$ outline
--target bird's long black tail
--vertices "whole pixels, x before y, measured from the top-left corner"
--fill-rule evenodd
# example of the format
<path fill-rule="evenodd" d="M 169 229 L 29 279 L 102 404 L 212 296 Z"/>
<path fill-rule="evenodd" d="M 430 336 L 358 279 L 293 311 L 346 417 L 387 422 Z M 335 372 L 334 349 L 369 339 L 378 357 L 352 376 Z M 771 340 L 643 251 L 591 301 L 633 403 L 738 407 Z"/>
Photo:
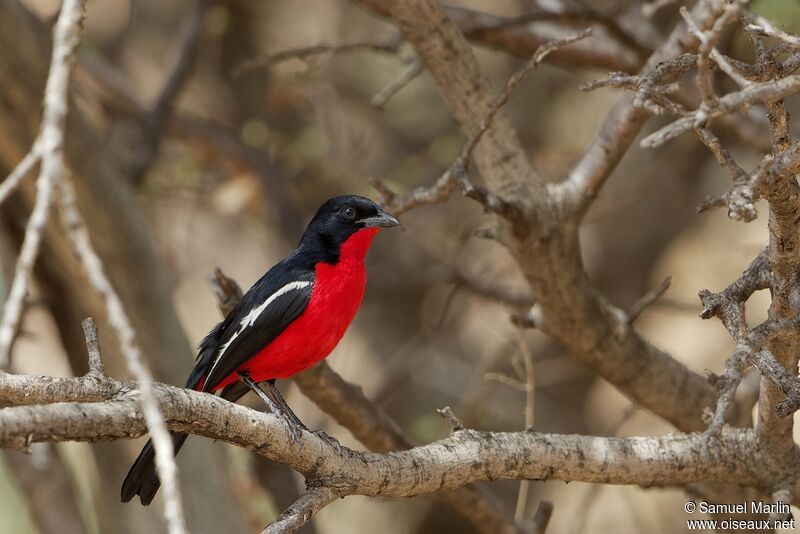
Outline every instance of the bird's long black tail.
<path fill-rule="evenodd" d="M 160 486 L 160 480 L 156 471 L 155 460 L 155 450 L 151 440 L 149 439 L 130 469 L 122 485 L 121 492 L 121 502 L 129 502 L 135 495 L 140 495 L 140 500 L 143 505 L 149 505 L 155 496 Z M 237 381 L 225 388 L 220 396 L 231 402 L 235 402 L 248 391 L 247 387 Z M 173 441 L 174 453 L 177 455 L 188 436 L 187 434 L 171 433 Z M 192 377 L 189 383 L 193 383 Z"/>
<path fill-rule="evenodd" d="M 155 459 L 155 450 L 151 440 L 149 439 L 130 469 L 123 483 L 121 491 L 121 502 L 129 502 L 134 496 L 139 495 L 142 505 L 149 505 L 155 496 L 160 486 L 160 480 L 156 472 Z M 176 455 L 189 435 L 172 433 L 174 451 Z"/>

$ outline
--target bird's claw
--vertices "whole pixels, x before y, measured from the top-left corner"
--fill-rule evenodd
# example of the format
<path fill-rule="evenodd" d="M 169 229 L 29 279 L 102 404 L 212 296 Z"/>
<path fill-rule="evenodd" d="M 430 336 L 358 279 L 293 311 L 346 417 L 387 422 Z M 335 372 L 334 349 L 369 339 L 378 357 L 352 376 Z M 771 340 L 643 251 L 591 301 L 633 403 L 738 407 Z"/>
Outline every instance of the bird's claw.
<path fill-rule="evenodd" d="M 298 443 L 302 435 L 303 429 L 301 426 L 299 426 L 293 421 L 289 418 L 284 416 L 283 417 L 290 435 L 291 441 L 293 443 Z"/>

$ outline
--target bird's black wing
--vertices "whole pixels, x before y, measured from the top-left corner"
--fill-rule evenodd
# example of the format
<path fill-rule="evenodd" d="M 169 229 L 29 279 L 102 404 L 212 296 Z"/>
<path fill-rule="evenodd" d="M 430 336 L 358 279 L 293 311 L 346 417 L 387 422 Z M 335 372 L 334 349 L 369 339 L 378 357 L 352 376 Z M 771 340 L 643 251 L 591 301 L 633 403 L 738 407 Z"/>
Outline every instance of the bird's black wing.
<path fill-rule="evenodd" d="M 242 301 L 230 313 L 202 342 L 200 348 L 200 359 L 195 370 L 204 375 L 203 391 L 209 391 L 244 364 L 272 341 L 303 313 L 311 298 L 314 279 L 313 270 L 294 267 L 291 256 L 267 272 L 243 297 Z"/>

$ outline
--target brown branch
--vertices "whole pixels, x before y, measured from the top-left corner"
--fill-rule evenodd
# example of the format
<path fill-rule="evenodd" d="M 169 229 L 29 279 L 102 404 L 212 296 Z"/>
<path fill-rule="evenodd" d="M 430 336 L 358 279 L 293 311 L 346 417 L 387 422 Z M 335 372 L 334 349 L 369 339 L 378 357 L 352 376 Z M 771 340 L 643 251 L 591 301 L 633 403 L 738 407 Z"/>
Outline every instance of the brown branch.
<path fill-rule="evenodd" d="M 312 487 L 326 486 L 346 494 L 391 497 L 408 497 L 457 487 L 479 480 L 520 479 L 574 480 L 615 484 L 678 485 L 700 481 L 725 482 L 758 487 L 761 481 L 757 467 L 744 459 L 754 459 L 755 434 L 750 430 L 724 431 L 713 450 L 702 451 L 703 434 L 676 435 L 653 438 L 606 438 L 520 432 L 501 433 L 461 430 L 440 441 L 395 453 L 367 453 L 350 450 L 305 430 L 296 435 L 284 419 L 225 401 L 219 397 L 154 383 L 154 391 L 171 430 L 192 433 L 242 446 L 267 458 L 288 465 L 305 475 Z M 71 403 L 11 407 L 0 411 L 0 446 L 14 448 L 41 441 L 103 441 L 140 436 L 147 432 L 140 406 L 140 392 L 123 383 L 119 394 L 103 402 Z M 30 401 L 50 398 L 51 378 L 7 375 L 6 382 L 26 382 Z M 84 394 L 94 397 L 101 391 L 97 384 L 84 382 Z"/>
<path fill-rule="evenodd" d="M 628 325 L 633 324 L 640 315 L 650 306 L 663 296 L 670 287 L 672 279 L 672 277 L 668 276 L 656 287 L 639 298 L 628 310 L 626 314 Z"/>
<path fill-rule="evenodd" d="M 22 180 L 34 167 L 40 158 L 39 150 L 34 146 L 17 165 L 8 176 L 0 185 L 0 205 L 15 190 Z"/>
<path fill-rule="evenodd" d="M 555 21 L 525 20 L 526 16 L 508 18 L 446 4 L 444 11 L 453 21 L 469 40 L 519 57 L 528 58 L 544 43 L 564 37 L 574 31 L 573 22 L 591 22 L 590 17 L 566 22 L 562 25 Z M 614 38 L 605 38 L 606 32 L 601 31 L 593 38 L 575 46 L 558 50 L 549 59 L 551 63 L 571 67 L 585 67 L 616 71 L 635 72 L 641 65 L 643 48 L 638 45 L 631 47 Z M 382 16 L 388 16 L 388 10 L 377 1 L 370 1 L 370 9 Z M 598 21 L 603 26 L 608 30 L 608 25 Z M 617 23 L 606 18 L 607 22 Z"/>
<path fill-rule="evenodd" d="M 798 295 L 800 291 L 796 275 L 800 267 L 800 237 L 797 232 L 797 222 L 800 211 L 800 190 L 794 173 L 800 162 L 792 142 L 788 113 L 785 102 L 781 99 L 764 99 L 771 131 L 772 154 L 776 156 L 764 178 L 758 185 L 760 195 L 769 202 L 769 262 L 774 278 L 770 316 L 780 321 L 798 322 Z M 757 436 L 765 458 L 766 467 L 775 479 L 773 490 L 783 484 L 800 463 L 800 458 L 794 444 L 792 418 L 780 418 L 776 414 L 784 400 L 784 393 L 771 385 L 770 379 L 763 379 L 760 395 Z M 767 347 L 778 363 L 796 376 L 800 357 L 800 336 L 796 330 L 783 332 L 769 343 Z M 774 62 L 766 59 L 763 54 L 757 53 L 758 62 L 765 63 L 765 69 L 776 68 Z"/>
<path fill-rule="evenodd" d="M 423 70 L 421 62 L 414 58 L 403 73 L 397 78 L 385 87 L 372 98 L 369 105 L 374 108 L 383 110 L 386 103 L 398 92 L 421 74 Z"/>
<path fill-rule="evenodd" d="M 287 534 L 295 531 L 305 524 L 321 509 L 343 495 L 332 488 L 322 486 L 311 488 L 300 496 L 296 501 L 262 531 L 261 534 Z"/>
<path fill-rule="evenodd" d="M 715 294 L 705 289 L 698 293 L 704 307 L 700 314 L 701 319 L 708 319 L 715 316 L 719 318 L 737 344 L 736 348 L 725 364 L 725 370 L 723 376 L 709 375 L 710 380 L 721 392 L 707 430 L 707 436 L 717 436 L 722 428 L 728 411 L 733 404 L 736 390 L 742 378 L 746 361 L 752 358 L 760 352 L 767 340 L 763 337 L 776 322 L 770 320 L 749 332 L 745 316 L 745 303 L 756 290 L 769 288 L 773 280 L 768 261 L 768 251 L 764 248 L 737 280 L 720 293 Z"/>

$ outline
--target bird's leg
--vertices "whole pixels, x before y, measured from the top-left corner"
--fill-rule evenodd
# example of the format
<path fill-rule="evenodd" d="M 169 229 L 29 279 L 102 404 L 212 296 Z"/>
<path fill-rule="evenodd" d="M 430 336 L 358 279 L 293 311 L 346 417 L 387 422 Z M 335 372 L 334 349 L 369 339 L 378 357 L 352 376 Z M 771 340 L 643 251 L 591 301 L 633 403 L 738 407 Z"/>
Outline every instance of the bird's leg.
<path fill-rule="evenodd" d="M 298 441 L 303 430 L 308 430 L 307 428 L 291 410 L 278 392 L 277 398 L 273 395 L 278 390 L 274 386 L 274 380 L 268 381 L 268 393 L 261 389 L 259 383 L 255 382 L 246 371 L 237 372 L 239 379 L 251 389 L 267 406 L 271 413 L 284 419 L 288 425 L 294 441 Z"/>
<path fill-rule="evenodd" d="M 283 398 L 275 383 L 274 379 L 265 382 L 267 390 L 267 394 L 278 404 L 282 407 L 283 413 L 287 415 L 289 419 L 299 426 L 308 431 L 309 430 L 299 419 L 294 413 Z M 332 436 L 323 431 L 320 430 L 311 432 L 320 437 L 332 445 L 336 447 L 340 446 L 339 442 Z"/>
<path fill-rule="evenodd" d="M 239 379 L 253 391 L 267 406 L 272 413 L 276 415 L 280 414 L 280 408 L 259 386 L 249 375 L 248 373 L 244 371 L 237 372 Z"/>
<path fill-rule="evenodd" d="M 278 405 L 279 409 L 288 420 L 297 426 L 307 431 L 310 431 L 303 422 L 298 418 L 285 401 L 275 384 L 275 379 L 265 381 L 266 390 L 266 394 Z"/>

